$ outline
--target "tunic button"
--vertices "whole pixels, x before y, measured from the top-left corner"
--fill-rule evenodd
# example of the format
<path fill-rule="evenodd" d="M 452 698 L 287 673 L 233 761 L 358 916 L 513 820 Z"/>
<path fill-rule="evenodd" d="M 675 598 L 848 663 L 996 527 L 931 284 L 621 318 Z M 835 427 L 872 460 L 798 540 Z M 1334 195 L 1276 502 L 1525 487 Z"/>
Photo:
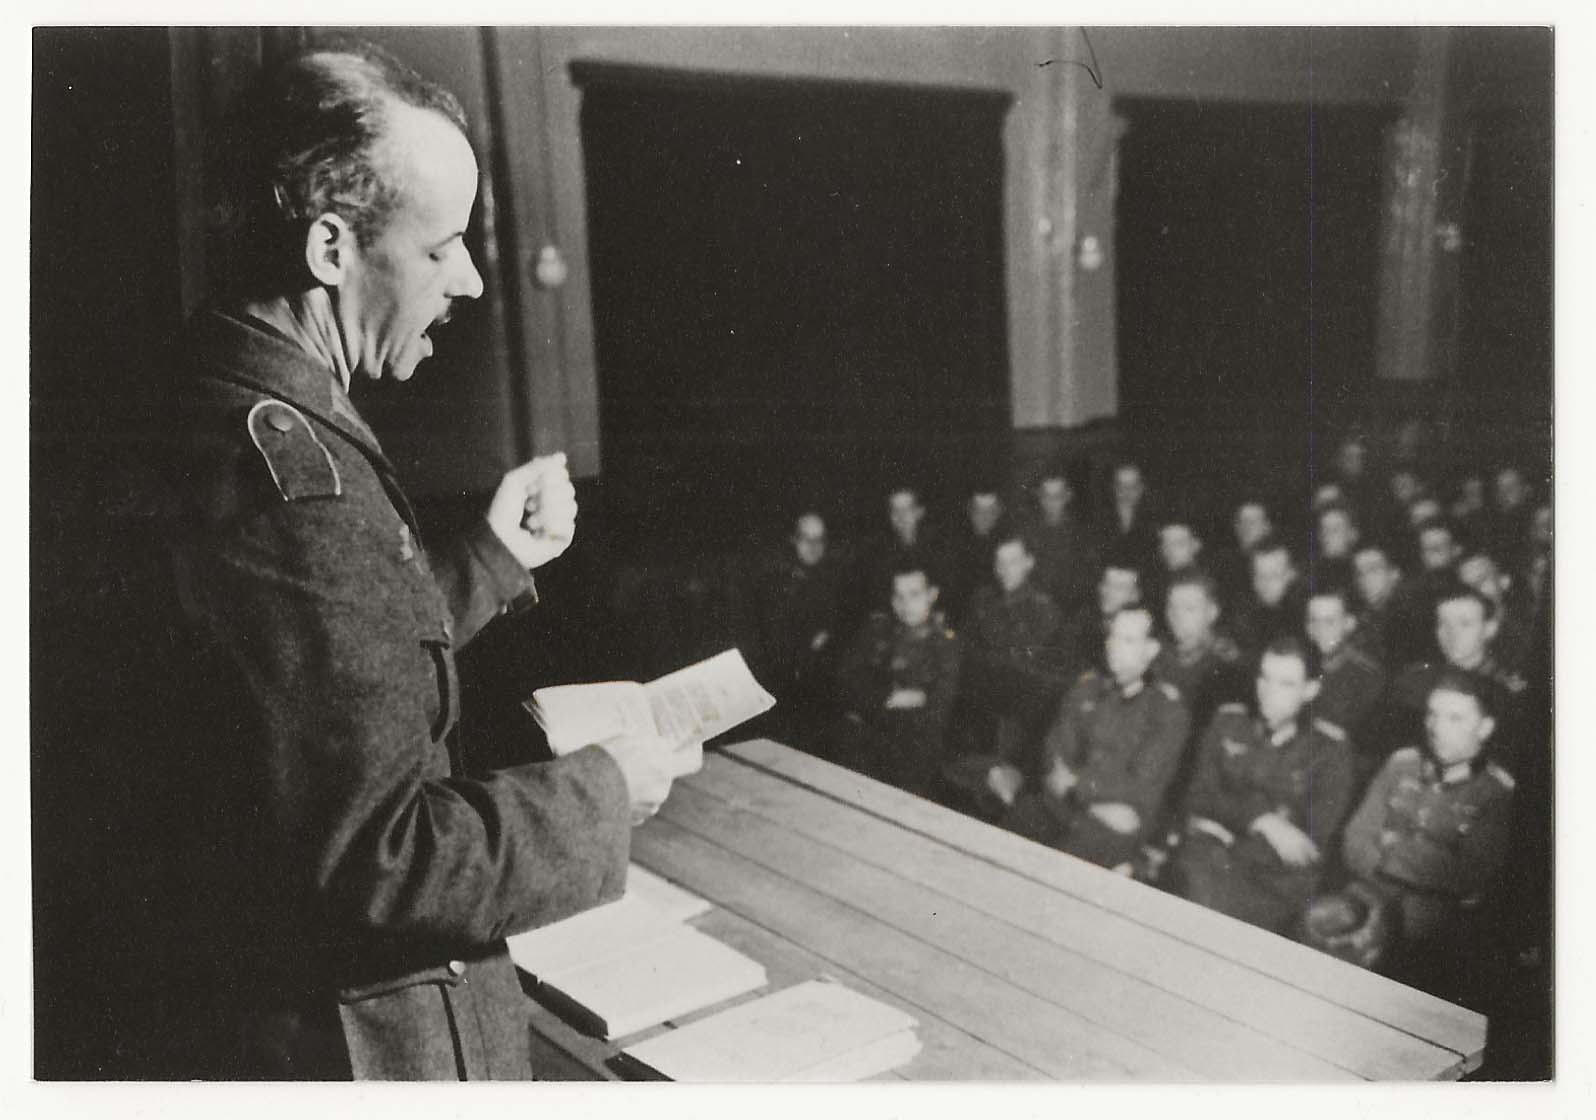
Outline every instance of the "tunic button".
<path fill-rule="evenodd" d="M 448 962 L 447 967 L 451 974 L 457 977 L 462 976 L 466 970 L 466 966 L 462 960 L 452 960 Z"/>
<path fill-rule="evenodd" d="M 274 410 L 267 413 L 266 419 L 269 426 L 280 433 L 287 433 L 292 426 L 292 419 L 288 414 L 282 411 Z"/>

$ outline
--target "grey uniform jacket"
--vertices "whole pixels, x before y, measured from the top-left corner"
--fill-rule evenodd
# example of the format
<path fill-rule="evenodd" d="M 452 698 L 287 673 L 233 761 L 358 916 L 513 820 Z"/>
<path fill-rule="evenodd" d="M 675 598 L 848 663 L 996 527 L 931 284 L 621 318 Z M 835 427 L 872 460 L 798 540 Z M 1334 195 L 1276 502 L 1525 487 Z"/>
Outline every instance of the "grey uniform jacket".
<path fill-rule="evenodd" d="M 189 787 L 173 793 L 207 807 L 194 860 L 195 893 L 184 908 L 209 935 L 206 968 L 195 970 L 225 1057 L 195 1068 L 201 1076 L 522 1077 L 531 1075 L 525 999 L 503 938 L 617 897 L 623 889 L 629 842 L 628 802 L 621 772 L 599 748 L 480 775 L 466 774 L 455 735 L 458 699 L 454 651 L 515 600 L 533 598 L 532 582 L 484 522 L 438 556 L 423 554 L 413 513 L 384 454 L 330 372 L 265 325 L 211 311 L 193 323 L 173 402 L 180 420 L 167 459 L 175 501 L 170 550 L 187 636 L 205 669 L 210 727 Z"/>

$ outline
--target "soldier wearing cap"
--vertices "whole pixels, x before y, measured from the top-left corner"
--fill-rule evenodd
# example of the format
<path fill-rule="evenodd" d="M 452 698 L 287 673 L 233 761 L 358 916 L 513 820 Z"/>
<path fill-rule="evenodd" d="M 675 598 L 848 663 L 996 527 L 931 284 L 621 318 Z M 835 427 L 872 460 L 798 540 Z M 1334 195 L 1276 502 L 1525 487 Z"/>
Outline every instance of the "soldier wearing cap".
<path fill-rule="evenodd" d="M 1279 933 L 1292 933 L 1305 904 L 1319 889 L 1328 860 L 1330 838 L 1345 815 L 1350 802 L 1352 774 L 1345 733 L 1329 721 L 1311 716 L 1311 703 L 1321 687 L 1318 652 L 1296 637 L 1283 637 L 1268 644 L 1261 658 L 1256 684 L 1256 710 L 1235 702 L 1220 706 L 1202 739 L 1196 771 L 1186 798 L 1187 828 L 1175 865 L 1187 899 Z"/>
<path fill-rule="evenodd" d="M 429 331 L 483 287 L 463 240 L 479 180 L 459 102 L 380 50 L 355 44 L 302 54 L 271 75 L 236 119 L 234 288 L 192 323 L 176 372 L 165 459 L 173 618 L 187 659 L 172 673 L 182 710 L 158 717 L 183 724 L 148 760 L 170 778 L 160 797 L 174 806 L 146 860 L 172 862 L 171 875 L 127 922 L 127 944 L 148 944 L 134 925 L 168 922 L 145 1031 L 121 1041 L 150 1055 L 131 1076 L 193 1078 L 523 1078 L 533 1076 L 526 1003 L 504 937 L 620 897 L 628 864 L 629 824 L 650 812 L 697 754 L 649 735 L 585 748 L 556 760 L 481 772 L 460 735 L 455 651 L 507 609 L 536 601 L 531 570 L 564 552 L 574 531 L 575 498 L 562 455 L 542 458 L 507 473 L 482 517 L 454 543 L 429 551 L 394 468 L 347 395 L 356 377 L 407 379 L 433 350 Z"/>
<path fill-rule="evenodd" d="M 837 678 L 844 711 L 842 758 L 860 769 L 912 793 L 929 797 L 939 792 L 946 730 L 957 690 L 960 668 L 960 642 L 936 608 L 939 590 L 925 568 L 909 564 L 892 575 L 891 613 L 872 613 L 839 664 Z"/>
<path fill-rule="evenodd" d="M 1112 619 L 1105 643 L 1107 672 L 1086 671 L 1066 696 L 1044 741 L 1042 787 L 1022 795 L 1018 775 L 994 771 L 995 792 L 1015 806 L 1005 819 L 1006 827 L 1084 859 L 1129 874 L 1140 854 L 1143 840 L 1156 821 L 1188 736 L 1190 715 L 1185 703 L 1172 686 L 1150 679 L 1147 672 L 1159 649 L 1150 612 L 1143 606 L 1121 608 Z"/>

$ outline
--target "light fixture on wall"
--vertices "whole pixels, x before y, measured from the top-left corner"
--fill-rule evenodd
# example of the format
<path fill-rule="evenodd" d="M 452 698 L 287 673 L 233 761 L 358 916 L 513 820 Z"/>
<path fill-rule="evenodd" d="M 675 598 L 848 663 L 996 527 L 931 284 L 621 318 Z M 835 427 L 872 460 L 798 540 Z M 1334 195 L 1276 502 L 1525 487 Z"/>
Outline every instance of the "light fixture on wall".
<path fill-rule="evenodd" d="M 551 244 L 541 248 L 534 266 L 534 276 L 536 284 L 541 290 L 554 290 L 560 288 L 568 277 L 569 269 L 557 247 Z"/>

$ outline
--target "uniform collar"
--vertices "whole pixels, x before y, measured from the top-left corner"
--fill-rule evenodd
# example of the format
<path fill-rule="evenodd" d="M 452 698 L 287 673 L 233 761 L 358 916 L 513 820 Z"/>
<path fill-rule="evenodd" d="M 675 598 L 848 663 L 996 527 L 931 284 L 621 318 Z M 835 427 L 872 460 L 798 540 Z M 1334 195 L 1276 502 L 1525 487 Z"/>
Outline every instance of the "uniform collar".
<path fill-rule="evenodd" d="M 392 473 L 375 435 L 360 417 L 333 370 L 315 360 L 282 333 L 258 318 L 207 308 L 195 316 L 190 329 L 190 350 L 212 367 L 213 375 L 284 401 L 314 415 L 349 438 L 358 447 Z"/>
<path fill-rule="evenodd" d="M 1130 684 L 1122 687 L 1110 678 L 1115 690 L 1123 700 L 1132 700 L 1146 688 L 1146 676 L 1138 678 Z"/>

